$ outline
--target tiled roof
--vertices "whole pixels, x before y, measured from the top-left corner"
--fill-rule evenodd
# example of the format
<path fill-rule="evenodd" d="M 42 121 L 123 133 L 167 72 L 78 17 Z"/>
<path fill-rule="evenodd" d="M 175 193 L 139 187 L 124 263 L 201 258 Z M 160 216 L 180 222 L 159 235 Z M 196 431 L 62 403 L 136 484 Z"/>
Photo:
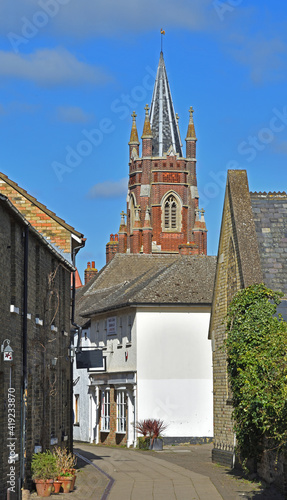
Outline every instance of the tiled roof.
<path fill-rule="evenodd" d="M 251 203 L 260 255 L 260 259 L 264 282 L 270 288 L 284 292 L 287 300 L 287 194 L 283 192 L 274 193 L 276 192 L 250 193 Z M 283 313 L 284 318 L 287 320 L 287 302 L 283 301 L 278 310 Z"/>
<path fill-rule="evenodd" d="M 157 305 L 164 304 L 172 305 L 211 304 L 216 262 L 216 257 L 200 256 L 116 254 L 114 258 L 110 261 L 94 279 L 77 292 L 76 301 L 76 311 L 78 320 L 82 322 L 79 318 L 80 316 L 89 317 L 90 315 L 129 305 Z"/>
<path fill-rule="evenodd" d="M 4 173 L 0 172 L 0 179 L 4 180 L 5 182 L 17 191 L 50 217 L 53 219 L 66 229 L 78 237 L 83 239 L 83 234 L 77 231 L 71 226 L 62 219 L 58 217 L 55 213 L 49 210 L 46 206 L 41 203 L 34 197 L 30 195 L 27 191 L 22 188 L 15 182 L 8 178 Z"/>
<path fill-rule="evenodd" d="M 182 158 L 182 148 L 179 130 L 173 104 L 169 85 L 164 60 L 162 51 L 161 52 L 152 99 L 150 113 L 150 121 L 153 138 L 152 142 L 153 146 L 153 156 L 161 156 L 169 150 L 170 146 L 173 146 L 174 150 Z"/>

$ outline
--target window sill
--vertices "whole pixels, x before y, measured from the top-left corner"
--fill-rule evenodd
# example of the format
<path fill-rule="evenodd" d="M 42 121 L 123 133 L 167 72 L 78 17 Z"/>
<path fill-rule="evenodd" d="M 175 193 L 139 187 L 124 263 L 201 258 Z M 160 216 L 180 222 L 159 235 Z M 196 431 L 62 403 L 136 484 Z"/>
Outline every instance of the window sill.
<path fill-rule="evenodd" d="M 110 432 L 110 428 L 109 430 L 100 430 L 101 433 L 109 433 Z"/>
<path fill-rule="evenodd" d="M 116 434 L 125 435 L 126 433 L 126 431 L 116 431 Z"/>

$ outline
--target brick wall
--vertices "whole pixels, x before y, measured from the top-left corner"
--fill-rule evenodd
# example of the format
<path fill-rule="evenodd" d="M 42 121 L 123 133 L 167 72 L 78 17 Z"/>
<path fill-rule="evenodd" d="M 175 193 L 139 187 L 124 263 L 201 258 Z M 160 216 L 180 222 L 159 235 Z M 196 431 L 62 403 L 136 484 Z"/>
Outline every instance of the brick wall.
<path fill-rule="evenodd" d="M 214 422 L 214 441 L 213 460 L 222 464 L 232 466 L 234 447 L 234 437 L 232 417 L 232 410 L 229 385 L 228 380 L 226 355 L 223 347 L 226 336 L 225 332 L 224 319 L 226 315 L 228 302 L 230 298 L 228 291 L 228 283 L 232 272 L 232 293 L 243 287 L 240 275 L 240 264 L 238 256 L 238 248 L 230 206 L 229 199 L 229 194 L 227 189 L 226 193 L 220 243 L 218 255 L 217 274 L 213 300 L 213 307 L 211 328 L 213 348 Z M 230 248 L 235 251 L 230 256 Z"/>
<path fill-rule="evenodd" d="M 28 286 L 27 351 L 28 369 L 26 440 L 28 486 L 30 486 L 30 462 L 35 446 L 42 446 L 43 450 L 51 447 L 51 438 L 57 439 L 59 445 L 72 446 L 72 437 L 70 433 L 71 404 L 69 390 L 71 386 L 71 363 L 68 354 L 70 339 L 70 271 L 31 229 L 29 233 Z M 0 442 L 5 445 L 1 447 L 0 498 L 6 498 L 7 474 L 9 470 L 7 441 L 8 433 L 8 415 L 7 410 L 8 390 L 11 386 L 14 392 L 16 416 L 15 420 L 16 454 L 20 454 L 21 430 L 21 403 L 23 348 L 22 342 L 23 334 L 23 304 L 24 240 L 23 235 L 24 225 L 4 203 L 0 203 L 0 257 L 1 261 L 0 276 L 1 283 L 0 294 L 0 313 L 1 321 L 0 344 L 6 339 L 10 339 L 13 352 L 13 362 L 4 362 L 2 353 L 0 359 L 1 405 L 0 418 Z M 19 478 L 19 460 L 15 463 L 17 480 Z M 15 306 L 15 312 L 10 312 L 11 304 Z M 51 361 L 58 358 L 54 368 Z"/>
<path fill-rule="evenodd" d="M 50 241 L 65 253 L 71 253 L 71 233 L 66 228 L 62 226 L 54 219 L 44 212 L 40 208 L 2 179 L 0 179 L 0 192 L 9 198 L 12 203 L 37 230 L 46 237 L 50 238 Z"/>

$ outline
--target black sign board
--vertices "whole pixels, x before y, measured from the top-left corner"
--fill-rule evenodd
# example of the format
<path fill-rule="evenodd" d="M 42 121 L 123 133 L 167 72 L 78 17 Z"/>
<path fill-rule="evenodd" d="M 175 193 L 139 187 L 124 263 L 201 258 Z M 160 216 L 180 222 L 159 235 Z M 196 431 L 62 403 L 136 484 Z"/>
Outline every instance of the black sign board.
<path fill-rule="evenodd" d="M 76 365 L 77 369 L 93 369 L 104 370 L 104 360 L 102 350 L 98 349 L 88 349 L 86 350 L 81 350 L 80 352 L 76 353 Z"/>

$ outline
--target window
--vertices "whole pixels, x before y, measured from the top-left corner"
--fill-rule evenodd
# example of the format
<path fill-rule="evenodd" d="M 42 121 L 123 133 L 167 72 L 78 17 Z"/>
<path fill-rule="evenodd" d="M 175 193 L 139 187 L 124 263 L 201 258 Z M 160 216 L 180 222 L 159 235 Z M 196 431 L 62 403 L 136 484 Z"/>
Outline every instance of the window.
<path fill-rule="evenodd" d="M 126 433 L 126 400 L 125 391 L 118 390 L 117 393 L 117 432 L 120 433 Z"/>
<path fill-rule="evenodd" d="M 102 392 L 102 396 L 101 417 L 101 431 L 105 432 L 109 432 L 110 428 L 110 391 L 108 390 L 103 390 Z"/>
<path fill-rule="evenodd" d="M 179 211 L 179 205 L 175 197 L 171 194 L 165 199 L 163 207 L 163 226 L 164 230 L 180 230 Z"/>
<path fill-rule="evenodd" d="M 74 409 L 74 425 L 79 425 L 79 394 L 75 394 L 74 397 L 75 395 L 74 404 L 75 402 Z"/>

